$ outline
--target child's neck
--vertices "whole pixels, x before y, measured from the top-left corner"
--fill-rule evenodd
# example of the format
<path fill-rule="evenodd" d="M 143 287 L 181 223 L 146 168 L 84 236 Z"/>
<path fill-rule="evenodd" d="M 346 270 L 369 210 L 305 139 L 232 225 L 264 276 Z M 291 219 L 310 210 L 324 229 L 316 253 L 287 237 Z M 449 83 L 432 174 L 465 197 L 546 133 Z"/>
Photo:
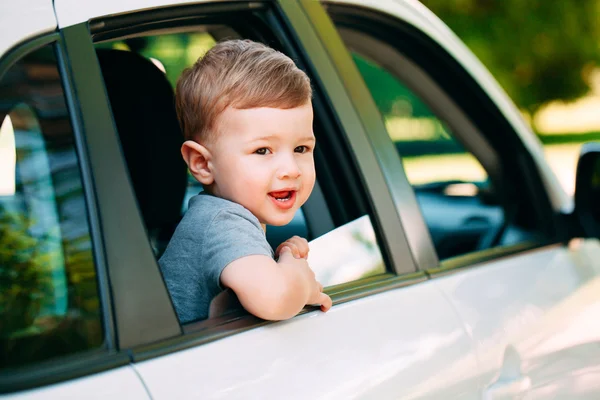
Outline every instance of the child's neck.
<path fill-rule="evenodd" d="M 213 193 L 212 188 L 208 187 L 204 187 L 204 192 L 207 194 L 212 195 L 210 196 L 221 197 Z M 265 233 L 266 235 L 266 224 L 262 223 L 261 222 L 261 226 L 263 230 Z"/>

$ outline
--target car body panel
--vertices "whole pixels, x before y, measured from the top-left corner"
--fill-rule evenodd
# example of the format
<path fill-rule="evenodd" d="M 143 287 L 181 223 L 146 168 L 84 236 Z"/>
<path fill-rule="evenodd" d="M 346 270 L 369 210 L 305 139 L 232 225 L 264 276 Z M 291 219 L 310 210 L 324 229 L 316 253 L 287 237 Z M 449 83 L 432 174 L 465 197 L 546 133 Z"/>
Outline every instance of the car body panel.
<path fill-rule="evenodd" d="M 552 205 L 555 211 L 568 213 L 573 210 L 573 199 L 565 192 L 557 178 L 546 162 L 541 142 L 533 133 L 514 104 L 490 73 L 465 45 L 437 16 L 416 0 L 328 0 L 324 3 L 340 4 L 369 9 L 386 14 L 413 26 L 430 37 L 450 54 L 472 77 L 486 92 L 512 126 L 533 158 L 539 170 Z"/>
<path fill-rule="evenodd" d="M 62 383 L 30 390 L 15 393 L 1 397 L 7 400 L 36 399 L 118 399 L 139 400 L 149 400 L 150 398 L 142 382 L 131 365 L 112 370 L 77 379 L 66 381 Z"/>
<path fill-rule="evenodd" d="M 0 36 L 0 56 L 18 44 L 36 36 L 56 30 L 57 24 L 53 7 L 52 0 L 29 0 L 25 2 L 16 3 L 11 1 L 6 1 L 0 2 L 0 25 L 2 29 Z"/>
<path fill-rule="evenodd" d="M 478 382 L 476 374 L 477 364 L 471 349 L 471 342 L 451 307 L 431 281 L 394 290 L 335 306 L 326 315 L 320 312 L 305 314 L 288 321 L 280 322 L 261 327 L 214 342 L 155 359 L 134 364 L 155 400 L 176 398 L 231 399 L 259 398 L 264 399 L 325 399 L 370 398 L 374 399 L 395 398 L 432 398 L 443 393 L 449 398 L 475 398 Z"/>
<path fill-rule="evenodd" d="M 506 364 L 512 362 L 506 352 L 513 352 L 519 360 L 520 375 L 531 380 L 529 391 L 535 391 L 535 398 L 560 398 L 570 392 L 579 399 L 600 399 L 600 384 L 598 379 L 600 372 L 600 324 L 597 317 L 600 306 L 600 244 L 596 239 L 585 240 L 574 239 L 569 246 L 555 245 L 531 251 L 527 253 L 490 262 L 485 265 L 435 279 L 435 283 L 453 304 L 474 340 L 481 367 L 480 373 L 483 386 L 488 388 L 510 367 Z"/>

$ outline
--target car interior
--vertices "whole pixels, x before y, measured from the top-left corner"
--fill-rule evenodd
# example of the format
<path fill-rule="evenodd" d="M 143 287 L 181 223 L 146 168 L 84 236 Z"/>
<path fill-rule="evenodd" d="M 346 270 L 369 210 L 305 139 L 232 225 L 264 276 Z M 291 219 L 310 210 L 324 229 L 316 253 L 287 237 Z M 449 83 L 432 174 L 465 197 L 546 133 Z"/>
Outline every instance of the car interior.
<path fill-rule="evenodd" d="M 129 51 L 106 49 L 98 49 L 97 54 L 114 118 L 131 181 L 150 240 L 157 254 L 162 254 L 181 217 L 180 212 L 187 186 L 187 168 L 180 154 L 180 149 L 183 138 L 177 119 L 174 104 L 174 91 L 164 75 L 152 62 L 138 54 Z"/>

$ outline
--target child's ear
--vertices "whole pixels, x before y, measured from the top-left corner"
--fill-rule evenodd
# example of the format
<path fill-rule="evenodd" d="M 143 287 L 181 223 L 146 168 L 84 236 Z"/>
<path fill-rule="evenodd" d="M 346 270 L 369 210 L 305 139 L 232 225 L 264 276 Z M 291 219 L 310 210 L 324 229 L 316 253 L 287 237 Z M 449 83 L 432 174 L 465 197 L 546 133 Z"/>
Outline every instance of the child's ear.
<path fill-rule="evenodd" d="M 212 184 L 214 180 L 211 165 L 211 155 L 208 149 L 195 141 L 188 140 L 183 143 L 181 148 L 181 152 L 184 159 L 187 164 L 189 169 L 192 174 L 202 185 L 207 186 Z"/>

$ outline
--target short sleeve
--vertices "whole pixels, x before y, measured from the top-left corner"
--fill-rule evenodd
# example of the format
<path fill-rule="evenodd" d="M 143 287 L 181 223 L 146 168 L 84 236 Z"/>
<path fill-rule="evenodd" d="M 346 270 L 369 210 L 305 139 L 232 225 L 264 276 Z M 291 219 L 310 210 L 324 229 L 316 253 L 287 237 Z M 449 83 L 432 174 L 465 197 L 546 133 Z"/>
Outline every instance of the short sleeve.
<path fill-rule="evenodd" d="M 205 279 L 209 286 L 215 293 L 221 290 L 220 276 L 225 267 L 237 259 L 252 255 L 264 255 L 273 258 L 273 252 L 266 239 L 264 231 L 254 216 L 248 211 L 243 212 L 233 209 L 225 209 L 219 211 L 205 232 L 203 251 L 203 271 L 205 275 Z"/>

